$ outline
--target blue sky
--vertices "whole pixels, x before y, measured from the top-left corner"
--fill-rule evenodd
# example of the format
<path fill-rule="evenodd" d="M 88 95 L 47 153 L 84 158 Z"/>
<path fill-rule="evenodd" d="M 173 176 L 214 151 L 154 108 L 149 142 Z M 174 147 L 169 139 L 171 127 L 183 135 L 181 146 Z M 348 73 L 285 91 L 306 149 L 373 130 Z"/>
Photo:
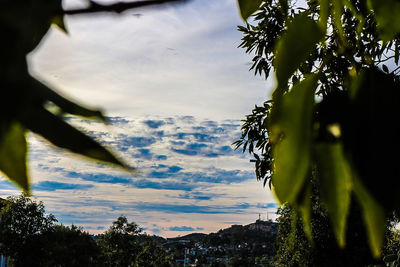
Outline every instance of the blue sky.
<path fill-rule="evenodd" d="M 70 35 L 65 35 L 55 28 L 51 29 L 39 48 L 28 56 L 31 74 L 61 92 L 90 106 L 103 108 L 112 122 L 111 126 L 72 117 L 69 122 L 84 130 L 113 150 L 130 164 L 137 167 L 139 172 L 133 175 L 111 166 L 86 160 L 50 146 L 38 136 L 29 135 L 29 162 L 34 194 L 64 224 L 76 224 L 93 233 L 103 232 L 121 213 L 137 223 L 148 233 L 166 236 L 175 236 L 193 232 L 212 232 L 235 224 L 246 224 L 277 209 L 271 192 L 256 180 L 248 155 L 233 151 L 231 145 L 240 135 L 240 122 L 255 104 L 261 104 L 269 95 L 274 83 L 255 76 L 248 70 L 251 57 L 238 48 L 241 36 L 235 27 L 241 23 L 235 0 L 195 0 L 186 4 L 146 10 L 128 11 L 121 15 L 104 14 L 93 16 L 68 17 L 66 21 Z M 18 193 L 15 187 L 0 177 L 0 195 L 4 196 Z M 65 7 L 81 4 L 81 1 L 65 1 Z"/>

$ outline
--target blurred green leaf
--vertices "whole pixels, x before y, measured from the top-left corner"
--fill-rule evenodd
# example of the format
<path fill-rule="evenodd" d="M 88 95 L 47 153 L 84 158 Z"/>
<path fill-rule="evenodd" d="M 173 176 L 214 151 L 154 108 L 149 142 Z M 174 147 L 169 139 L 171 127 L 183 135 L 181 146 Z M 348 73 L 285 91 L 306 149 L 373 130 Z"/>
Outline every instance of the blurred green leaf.
<path fill-rule="evenodd" d="M 323 32 L 316 22 L 307 16 L 307 13 L 303 12 L 295 17 L 289 23 L 286 31 L 279 40 L 276 49 L 276 55 L 274 67 L 275 67 L 278 84 L 278 89 L 286 86 L 288 80 L 293 74 L 307 58 L 314 49 L 316 44 L 323 38 Z"/>
<path fill-rule="evenodd" d="M 298 210 L 300 211 L 302 218 L 304 232 L 306 235 L 309 241 L 312 242 L 312 233 L 311 214 L 312 204 L 311 200 L 312 192 L 312 187 L 310 183 L 306 185 L 306 189 L 305 189 L 299 204 L 298 205 Z"/>
<path fill-rule="evenodd" d="M 42 104 L 47 101 L 51 102 L 60 108 L 63 112 L 75 115 L 86 117 L 93 117 L 98 118 L 106 122 L 106 119 L 100 110 L 93 110 L 73 102 L 60 95 L 40 82 L 28 76 L 27 81 L 28 85 L 26 86 L 32 89 L 27 92 L 29 99 L 33 100 L 37 99 L 38 102 Z"/>
<path fill-rule="evenodd" d="M 281 203 L 287 202 L 294 203 L 296 198 L 304 183 L 306 176 L 309 172 L 311 157 L 312 119 L 312 115 L 314 99 L 314 95 L 317 83 L 317 74 L 307 75 L 304 80 L 294 85 L 291 91 L 282 97 L 280 103 L 275 103 L 271 112 L 272 129 L 270 138 L 273 142 L 273 156 L 275 160 L 275 169 L 272 178 L 272 182 L 275 188 L 275 192 L 278 198 Z"/>
<path fill-rule="evenodd" d="M 26 192 L 29 193 L 30 190 L 26 164 L 27 150 L 27 145 L 25 137 L 25 130 L 19 123 L 13 122 L 11 123 L 2 123 L 0 126 L 0 169 L 9 179 L 20 187 Z"/>
<path fill-rule="evenodd" d="M 330 6 L 330 2 L 326 0 L 319 0 L 320 8 L 319 26 L 320 26 L 324 33 L 325 32 L 326 32 L 328 20 L 330 13 L 330 9 L 329 11 Z"/>
<path fill-rule="evenodd" d="M 352 174 L 351 169 L 343 153 L 343 147 L 341 143 L 333 143 L 329 144 L 318 144 L 315 148 L 316 158 L 320 175 L 320 189 L 322 200 L 325 205 L 330 217 L 339 246 L 343 248 L 345 246 L 346 228 L 346 222 L 350 204 L 352 183 L 351 185 Z"/>
<path fill-rule="evenodd" d="M 242 18 L 242 19 L 246 21 L 248 17 L 250 17 L 260 6 L 262 2 L 262 0 L 238 0 L 238 3 L 240 14 Z"/>
<path fill-rule="evenodd" d="M 369 7 L 374 10 L 376 19 L 378 24 L 378 27 L 381 31 L 381 37 L 384 41 L 388 41 L 394 38 L 398 34 L 400 33 L 400 2 L 395 0 L 368 0 Z"/>
<path fill-rule="evenodd" d="M 130 168 L 118 159 L 104 147 L 90 137 L 79 131 L 58 117 L 43 108 L 31 107 L 29 111 L 22 114 L 20 120 L 28 129 L 42 136 L 58 147 L 69 149 L 70 151 L 98 160 L 115 164 L 128 169 Z"/>
<path fill-rule="evenodd" d="M 375 258 L 380 258 L 386 226 L 386 221 L 385 217 L 384 210 L 381 205 L 377 202 L 366 188 L 357 175 L 353 175 L 353 179 L 354 189 L 355 194 L 358 199 L 363 211 L 363 216 L 365 224 L 369 239 L 369 244 L 372 252 Z"/>
<path fill-rule="evenodd" d="M 333 23 L 339 33 L 339 37 L 342 42 L 342 45 L 345 45 L 347 42 L 345 33 L 343 28 L 342 21 L 342 17 L 344 6 L 343 0 L 332 0 L 333 12 Z M 339 52 L 341 49 L 341 47 L 339 47 Z"/>
<path fill-rule="evenodd" d="M 345 144 L 351 153 L 352 162 L 357 170 L 359 176 L 366 188 L 383 207 L 386 210 L 400 210 L 400 180 L 392 177 L 399 177 L 399 170 L 396 166 L 398 162 L 398 158 L 393 156 L 400 146 L 400 141 L 396 127 L 398 119 L 400 115 L 398 104 L 400 97 L 400 82 L 395 75 L 385 73 L 377 67 L 372 68 L 364 68 L 359 70 L 358 74 L 351 79 L 350 94 L 350 108 L 347 116 L 349 128 L 343 131 Z M 374 149 L 364 144 L 369 144 L 373 139 Z"/>

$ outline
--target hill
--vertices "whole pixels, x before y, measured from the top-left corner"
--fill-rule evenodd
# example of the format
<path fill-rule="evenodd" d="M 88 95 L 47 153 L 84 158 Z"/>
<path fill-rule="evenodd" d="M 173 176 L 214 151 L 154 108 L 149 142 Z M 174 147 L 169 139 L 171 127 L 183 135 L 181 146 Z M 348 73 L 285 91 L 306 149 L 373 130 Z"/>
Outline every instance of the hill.
<path fill-rule="evenodd" d="M 186 258 L 186 263 L 195 264 L 194 266 L 208 266 L 212 263 L 217 263 L 224 267 L 227 264 L 237 266 L 248 266 L 267 265 L 272 259 L 275 254 L 276 248 L 275 243 L 277 232 L 277 222 L 257 220 L 256 222 L 246 225 L 233 225 L 227 229 L 222 229 L 215 233 L 206 234 L 200 233 L 193 233 L 179 237 L 163 239 L 157 237 L 157 241 L 161 243 L 166 251 L 173 255 L 175 263 L 179 266 Z"/>

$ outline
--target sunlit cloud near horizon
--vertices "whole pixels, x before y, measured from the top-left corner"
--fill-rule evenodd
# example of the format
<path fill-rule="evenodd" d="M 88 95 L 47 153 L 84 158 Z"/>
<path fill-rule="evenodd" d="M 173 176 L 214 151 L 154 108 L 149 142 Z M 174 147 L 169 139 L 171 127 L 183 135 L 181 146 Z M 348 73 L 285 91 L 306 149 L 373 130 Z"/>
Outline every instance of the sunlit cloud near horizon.
<path fill-rule="evenodd" d="M 163 8 L 128 11 L 120 15 L 102 14 L 94 16 L 68 17 L 66 21 L 70 35 L 65 35 L 55 28 L 51 30 L 39 48 L 28 57 L 32 75 L 61 92 L 90 106 L 103 108 L 112 125 L 104 125 L 100 122 L 71 117 L 67 121 L 85 131 L 111 149 L 129 164 L 137 168 L 137 172 L 133 174 L 106 164 L 93 162 L 52 147 L 39 137 L 29 134 L 29 161 L 33 195 L 45 203 L 47 211 L 52 213 L 64 224 L 77 224 L 93 234 L 103 232 L 121 213 L 142 226 L 147 233 L 170 237 L 193 232 L 214 232 L 234 224 L 246 224 L 256 221 L 260 212 L 264 218 L 274 212 L 277 206 L 270 190 L 257 181 L 249 155 L 233 150 L 231 144 L 240 137 L 241 120 L 257 104 L 261 104 L 268 96 L 273 84 L 253 75 L 248 69 L 251 57 L 238 48 L 241 36 L 235 26 L 243 24 L 238 15 L 235 0 L 197 0 L 181 5 L 169 5 Z M 0 177 L 0 197 L 18 194 L 18 189 L 4 178 Z M 66 8 L 80 1 L 65 1 Z"/>

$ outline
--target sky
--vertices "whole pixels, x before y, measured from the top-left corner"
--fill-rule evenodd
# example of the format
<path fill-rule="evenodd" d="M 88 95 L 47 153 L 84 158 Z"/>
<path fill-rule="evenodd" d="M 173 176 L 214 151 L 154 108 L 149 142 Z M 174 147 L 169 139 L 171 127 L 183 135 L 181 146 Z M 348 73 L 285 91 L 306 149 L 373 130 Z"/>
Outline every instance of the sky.
<path fill-rule="evenodd" d="M 170 237 L 196 232 L 211 233 L 235 224 L 253 223 L 261 213 L 261 218 L 275 218 L 276 202 L 269 189 L 256 180 L 250 156 L 233 150 L 231 144 L 239 138 L 241 122 L 256 104 L 260 105 L 269 97 L 274 84 L 248 71 L 252 57 L 239 48 L 241 33 L 237 31 L 237 25 L 243 25 L 238 12 L 235 0 L 193 0 L 181 5 L 169 5 L 156 8 L 127 11 L 120 15 L 102 13 L 97 15 L 66 17 L 68 36 L 55 27 L 51 28 L 37 49 L 28 55 L 30 74 L 69 98 L 92 107 L 102 108 L 112 123 L 104 126 L 101 122 L 68 116 L 68 121 L 101 142 L 139 171 L 135 175 L 106 164 L 90 161 L 54 147 L 38 136 L 29 134 L 29 168 L 34 197 L 44 202 L 47 212 L 53 213 L 64 225 L 76 224 L 93 233 L 99 233 L 107 229 L 118 216 L 123 215 L 139 224 L 146 233 Z M 0 196 L 17 195 L 20 191 L 0 175 Z M 70 0 L 62 2 L 65 8 L 84 5 L 85 1 Z"/>

